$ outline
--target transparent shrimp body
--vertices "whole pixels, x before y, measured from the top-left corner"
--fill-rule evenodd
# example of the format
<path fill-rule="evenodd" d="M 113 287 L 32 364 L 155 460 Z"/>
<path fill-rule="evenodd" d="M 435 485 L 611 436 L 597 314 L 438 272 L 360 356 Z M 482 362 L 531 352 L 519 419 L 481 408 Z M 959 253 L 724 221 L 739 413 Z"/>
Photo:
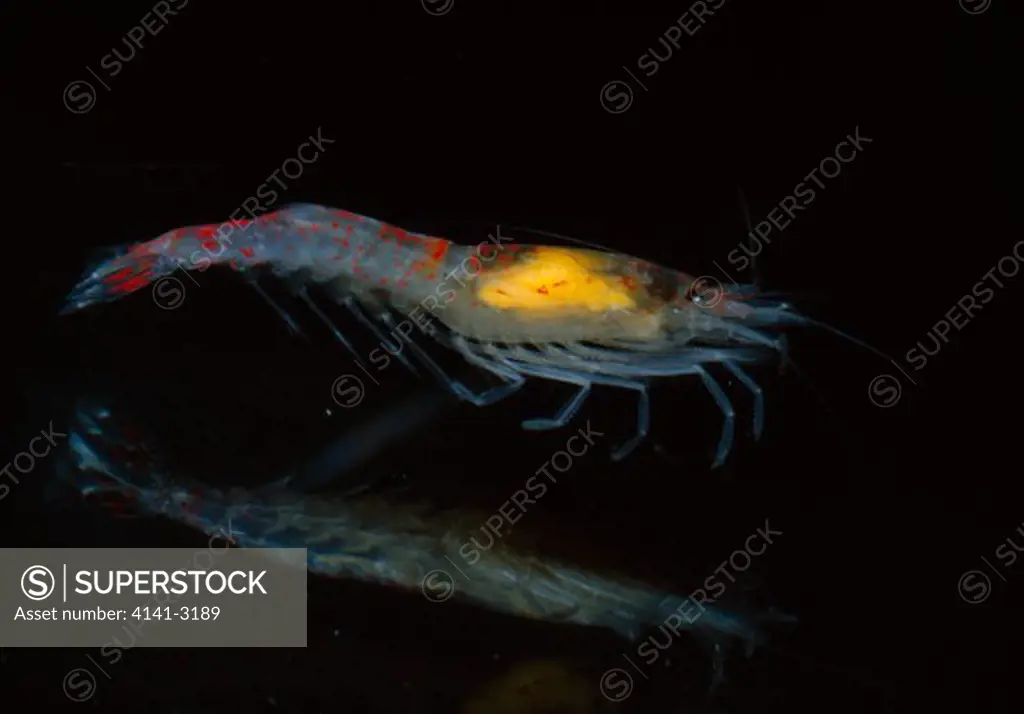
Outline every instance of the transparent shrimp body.
<path fill-rule="evenodd" d="M 760 389 L 743 366 L 766 360 L 782 350 L 782 343 L 765 329 L 808 322 L 781 303 L 728 295 L 721 285 L 708 291 L 699 279 L 627 255 L 588 248 L 520 244 L 502 236 L 500 229 L 480 245 L 466 246 L 408 231 L 367 217 L 327 207 L 303 204 L 290 206 L 255 221 L 178 229 L 153 241 L 132 246 L 89 272 L 69 297 L 67 312 L 114 299 L 138 290 L 176 269 L 222 264 L 252 276 L 251 283 L 295 332 L 301 332 L 294 319 L 259 287 L 251 268 L 266 266 L 295 286 L 296 295 L 329 327 L 334 336 L 361 365 L 364 356 L 307 293 L 306 285 L 319 284 L 384 343 L 399 339 L 410 348 L 393 355 L 414 373 L 424 368 L 459 398 L 480 406 L 496 403 L 520 389 L 528 377 L 565 382 L 578 390 L 553 416 L 525 421 L 526 429 L 554 429 L 568 425 L 595 385 L 629 389 L 638 394 L 637 433 L 612 453 L 614 458 L 623 458 L 645 438 L 650 423 L 648 384 L 654 378 L 688 375 L 700 378 L 722 412 L 724 422 L 714 465 L 722 465 L 733 444 L 735 413 L 729 398 L 707 370 L 708 365 L 721 366 L 754 395 L 754 438 L 761 436 L 763 403 Z M 448 375 L 418 343 L 411 324 L 424 322 L 424 316 L 436 318 L 448 331 L 422 330 L 471 364 L 499 377 L 501 385 L 476 393 Z"/>

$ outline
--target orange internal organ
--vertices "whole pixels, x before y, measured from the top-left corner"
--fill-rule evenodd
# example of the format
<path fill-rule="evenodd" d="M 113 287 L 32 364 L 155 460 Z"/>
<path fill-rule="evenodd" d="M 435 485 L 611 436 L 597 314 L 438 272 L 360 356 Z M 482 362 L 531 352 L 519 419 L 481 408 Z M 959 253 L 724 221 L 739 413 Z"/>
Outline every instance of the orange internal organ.
<path fill-rule="evenodd" d="M 481 274 L 476 296 L 485 304 L 500 309 L 546 312 L 568 311 L 582 309 L 595 312 L 636 307 L 636 302 L 628 286 L 623 284 L 621 277 L 607 273 L 613 259 L 600 253 L 562 248 L 538 247 L 522 254 L 516 263 L 504 269 Z"/>

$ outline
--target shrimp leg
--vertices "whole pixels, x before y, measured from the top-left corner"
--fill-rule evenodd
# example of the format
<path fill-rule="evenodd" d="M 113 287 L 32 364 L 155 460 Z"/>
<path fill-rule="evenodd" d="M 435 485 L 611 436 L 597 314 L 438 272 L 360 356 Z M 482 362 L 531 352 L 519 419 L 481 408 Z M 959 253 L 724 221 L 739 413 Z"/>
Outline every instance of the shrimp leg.
<path fill-rule="evenodd" d="M 759 385 L 745 372 L 737 365 L 730 361 L 723 361 L 721 364 L 734 375 L 739 382 L 752 392 L 754 400 L 754 423 L 753 432 L 755 440 L 760 440 L 763 431 L 764 419 L 764 402 L 763 391 Z"/>
<path fill-rule="evenodd" d="M 524 429 L 535 430 L 562 426 L 558 422 L 563 413 L 577 411 L 589 393 L 593 383 L 634 390 L 638 392 L 637 410 L 637 431 L 633 437 L 613 449 L 611 455 L 612 461 L 620 461 L 630 454 L 648 435 L 650 424 L 650 403 L 647 382 L 638 380 L 604 375 L 596 375 L 591 379 L 584 378 L 572 371 L 548 366 L 531 365 L 520 363 L 508 358 L 498 358 L 503 362 L 522 374 L 545 379 L 580 385 L 581 389 L 562 409 L 556 417 L 550 420 L 538 419 L 526 420 L 522 425 Z"/>
<path fill-rule="evenodd" d="M 726 394 L 710 374 L 702 367 L 698 365 L 693 368 L 694 372 L 700 376 L 705 387 L 721 410 L 724 418 L 723 428 L 712 469 L 722 466 L 731 450 L 734 437 L 735 423 L 735 410 Z"/>
<path fill-rule="evenodd" d="M 579 389 L 562 407 L 553 418 L 536 418 L 527 420 L 522 423 L 522 428 L 528 430 L 551 430 L 565 427 L 574 417 L 583 403 L 591 392 L 592 384 L 589 380 L 577 376 L 573 383 L 579 385 Z"/>
<path fill-rule="evenodd" d="M 406 343 L 424 365 L 458 398 L 479 407 L 491 405 L 506 398 L 523 386 L 525 380 L 516 370 L 483 360 L 465 349 L 463 353 L 470 362 L 488 371 L 501 379 L 505 383 L 479 394 L 474 393 L 462 383 L 448 376 L 430 355 L 410 338 L 399 330 L 394 330 L 395 334 Z M 394 323 L 389 314 L 385 319 L 386 322 Z M 463 342 L 458 339 L 457 344 Z"/>
<path fill-rule="evenodd" d="M 375 335 L 389 354 L 395 357 L 414 374 L 419 376 L 419 372 L 401 352 L 400 346 L 392 350 L 388 344 L 388 339 L 373 320 L 367 316 L 354 298 L 350 296 L 344 296 L 341 301 L 357 319 Z M 393 323 L 386 311 L 381 314 L 380 319 L 390 325 Z"/>
<path fill-rule="evenodd" d="M 501 365 L 492 364 L 474 355 L 468 361 L 488 371 L 507 383 L 491 389 L 481 395 L 472 398 L 477 400 L 480 404 L 492 404 L 509 396 L 525 384 L 525 379 L 516 371 Z"/>
<path fill-rule="evenodd" d="M 302 331 L 298 325 L 290 315 L 273 300 L 259 284 L 255 278 L 250 278 L 249 283 L 253 288 L 274 310 L 278 315 L 286 324 L 292 332 L 308 340 L 308 338 Z"/>
<path fill-rule="evenodd" d="M 330 319 L 315 303 L 309 295 L 304 286 L 298 289 L 297 293 L 302 300 L 321 321 L 329 328 L 336 340 L 340 342 L 350 353 L 358 365 L 365 370 L 366 368 L 353 344 L 349 341 L 333 323 Z"/>

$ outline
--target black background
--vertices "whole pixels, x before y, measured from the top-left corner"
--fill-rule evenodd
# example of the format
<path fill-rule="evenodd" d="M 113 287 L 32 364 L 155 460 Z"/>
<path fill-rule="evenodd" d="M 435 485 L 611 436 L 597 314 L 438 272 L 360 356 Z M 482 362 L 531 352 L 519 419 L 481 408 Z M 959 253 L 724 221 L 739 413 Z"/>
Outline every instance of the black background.
<path fill-rule="evenodd" d="M 5 8 L 13 129 L 8 132 L 5 333 L 13 377 L 11 456 L 51 418 L 58 429 L 80 393 L 127 393 L 198 473 L 221 484 L 251 485 L 265 481 L 354 424 L 394 408 L 418 383 L 397 368 L 361 410 L 324 420 L 331 384 L 349 358 L 313 327 L 308 342 L 292 337 L 254 294 L 230 276 L 207 272 L 179 310 L 159 311 L 145 293 L 88 314 L 57 319 L 55 312 L 97 247 L 152 238 L 174 227 L 224 220 L 316 130 L 335 141 L 280 199 L 323 203 L 468 244 L 498 224 L 517 224 L 579 237 L 698 274 L 711 274 L 746 233 L 737 187 L 759 221 L 855 127 L 872 141 L 765 252 L 760 266 L 766 287 L 796 293 L 807 312 L 901 359 L 1012 246 L 1018 233 L 996 220 L 1016 176 L 999 124 L 1010 116 L 1012 56 L 1000 42 L 1006 2 L 973 16 L 949 0 L 914 15 L 891 4 L 729 1 L 648 78 L 636 62 L 687 7 L 596 4 L 587 8 L 457 0 L 449 13 L 433 17 L 418 3 L 216 4 L 193 0 L 111 78 L 99 64 L 151 6 Z M 761 705 L 863 711 L 933 704 L 988 712 L 1009 706 L 1008 658 L 1019 639 L 1018 572 L 1007 569 L 984 604 L 967 604 L 956 593 L 960 575 L 983 564 L 1024 519 L 1015 486 L 1018 397 L 1012 348 L 1017 284 L 1013 279 L 918 373 L 889 410 L 870 404 L 867 384 L 893 365 L 832 336 L 805 330 L 792 338 L 792 356 L 820 394 L 792 374 L 758 373 L 768 395 L 768 432 L 760 445 L 744 437 L 724 470 L 707 471 L 720 420 L 711 400 L 693 384 L 667 385 L 656 397 L 655 429 L 648 446 L 620 465 L 595 449 L 531 518 L 552 551 L 686 589 L 687 576 L 701 578 L 766 517 L 786 535 L 756 569 L 764 596 L 802 618 L 784 646 L 739 665 L 714 708 L 748 712 Z M 308 650 L 130 650 L 87 703 L 68 703 L 60 684 L 69 668 L 89 666 L 82 651 L 5 650 L 0 671 L 6 696 L 64 707 L 392 712 L 455 711 L 471 693 L 519 661 L 553 657 L 584 669 L 593 684 L 625 646 L 612 637 L 424 602 L 421 596 L 312 578 Z M 420 498 L 495 510 L 565 437 L 519 431 L 517 420 L 555 408 L 564 391 L 541 383 L 517 400 L 483 411 L 452 404 L 337 487 L 370 477 L 400 482 Z M 125 518 L 46 496 L 50 469 L 44 462 L 0 503 L 6 545 L 193 545 L 205 539 L 168 522 Z M 678 665 L 640 684 L 622 711 L 700 709 L 706 662 L 697 654 L 692 671 Z M 630 433 L 631 396 L 598 393 L 584 414 L 611 435 Z M 96 103 L 83 115 L 67 111 L 59 94 L 80 78 L 97 86 Z M 633 104 L 620 115 L 601 107 L 601 89 L 614 79 L 630 83 Z M 677 453 L 668 459 L 651 451 L 656 442 Z"/>

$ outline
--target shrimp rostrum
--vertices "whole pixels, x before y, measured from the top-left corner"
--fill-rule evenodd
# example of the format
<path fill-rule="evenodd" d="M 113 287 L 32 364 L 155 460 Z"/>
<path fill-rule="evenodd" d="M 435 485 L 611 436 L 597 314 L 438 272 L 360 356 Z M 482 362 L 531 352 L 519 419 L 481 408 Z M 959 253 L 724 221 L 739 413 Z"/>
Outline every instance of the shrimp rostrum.
<path fill-rule="evenodd" d="M 777 328 L 815 323 L 792 310 L 788 304 L 763 297 L 751 286 L 724 286 L 709 278 L 698 278 L 629 256 L 594 248 L 519 244 L 497 232 L 478 246 L 457 245 L 445 239 L 412 233 L 370 218 L 327 207 L 297 204 L 253 220 L 176 229 L 154 240 L 128 247 L 90 271 L 72 292 L 66 312 L 134 292 L 179 269 L 204 271 L 211 265 L 226 265 L 251 277 L 253 286 L 292 328 L 298 330 L 294 320 L 259 287 L 256 268 L 263 266 L 296 287 L 297 294 L 362 365 L 361 358 L 346 335 L 314 304 L 306 287 L 320 285 L 387 346 L 390 338 L 402 344 L 387 351 L 413 371 L 427 370 L 456 397 L 479 406 L 493 404 L 518 391 L 529 377 L 568 383 L 577 390 L 555 413 L 523 422 L 525 430 L 557 429 L 569 424 L 596 385 L 632 390 L 637 394 L 637 432 L 613 451 L 612 459 L 623 459 L 645 439 L 651 426 L 649 386 L 653 379 L 688 375 L 700 379 L 722 413 L 723 423 L 713 467 L 723 465 L 733 446 L 736 414 L 728 396 L 707 368 L 717 364 L 753 394 L 753 435 L 759 439 L 765 420 L 762 390 L 746 370 L 785 351 L 785 343 Z M 435 340 L 499 380 L 499 385 L 479 392 L 450 377 L 418 342 Z M 417 336 L 400 315 L 413 316 L 420 326 L 438 322 L 446 329 L 425 329 Z"/>

